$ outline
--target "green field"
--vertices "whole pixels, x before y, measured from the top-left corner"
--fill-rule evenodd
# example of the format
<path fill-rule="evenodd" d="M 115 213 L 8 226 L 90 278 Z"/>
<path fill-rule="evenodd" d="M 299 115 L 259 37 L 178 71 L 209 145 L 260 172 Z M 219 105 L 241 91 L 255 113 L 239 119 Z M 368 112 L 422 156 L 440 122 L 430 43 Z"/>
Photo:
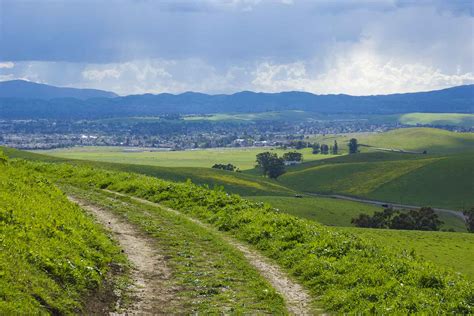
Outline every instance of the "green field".
<path fill-rule="evenodd" d="M 302 198 L 298 198 L 286 196 L 247 196 L 246 198 L 251 200 L 263 202 L 267 203 L 283 212 L 299 217 L 312 220 L 329 226 L 348 227 L 353 226 L 351 219 L 356 217 L 360 214 L 363 213 L 372 215 L 375 211 L 382 211 L 381 207 L 364 203 L 352 201 L 342 200 L 331 198 L 308 196 Z M 455 215 L 443 212 L 437 212 L 439 219 L 443 222 L 442 229 L 447 230 L 451 229 L 458 232 L 466 232 L 466 227 L 464 221 Z"/>
<path fill-rule="evenodd" d="M 360 144 L 371 146 L 372 147 L 360 147 L 361 152 L 373 151 L 377 148 L 394 149 L 399 149 L 420 152 L 427 150 L 428 154 L 444 154 L 474 151 L 474 133 L 458 133 L 439 129 L 429 128 L 401 128 L 382 133 L 356 133 L 340 135 L 328 135 L 322 136 L 320 135 L 310 136 L 309 141 L 331 144 L 336 140 L 344 151 L 350 138 L 356 138 Z"/>
<path fill-rule="evenodd" d="M 446 125 L 466 127 L 474 128 L 474 114 L 448 113 L 409 113 L 401 115 L 398 119 L 400 123 L 408 125 Z"/>
<path fill-rule="evenodd" d="M 257 154 L 266 151 L 271 151 L 280 155 L 291 150 L 286 150 L 270 148 L 229 148 L 209 149 L 178 151 L 150 151 L 143 148 L 141 149 L 133 148 L 139 152 L 129 152 L 130 148 L 118 147 L 72 147 L 74 148 L 39 151 L 34 151 L 36 152 L 63 158 L 72 159 L 81 159 L 99 161 L 123 163 L 144 165 L 170 167 L 194 167 L 209 168 L 218 163 L 231 163 L 243 170 L 254 168 Z M 313 155 L 310 149 L 299 150 L 303 155 L 305 160 L 310 161 L 332 157 L 332 155 Z"/>
<path fill-rule="evenodd" d="M 366 153 L 306 164 L 294 168 L 279 178 L 279 182 L 297 191 L 315 192 L 331 194 L 335 193 L 403 204 L 424 205 L 462 210 L 474 204 L 474 184 L 472 180 L 474 176 L 474 154 L 469 154 L 417 159 L 407 159 L 407 154 L 395 154 L 375 155 L 375 157 L 386 157 L 387 160 L 372 159 L 373 154 Z M 400 160 L 395 160 L 398 156 Z"/>
<path fill-rule="evenodd" d="M 470 128 L 474 127 L 474 114 L 460 113 L 412 113 L 400 114 L 378 115 L 361 115 L 339 114 L 325 114 L 296 110 L 291 110 L 287 111 L 275 111 L 255 113 L 219 113 L 207 115 L 191 115 L 183 117 L 185 121 L 233 122 L 254 124 L 260 121 L 287 121 L 287 122 L 344 120 L 365 121 L 377 123 L 397 123 L 414 126 L 421 125 L 448 126 L 453 126 Z M 153 121 L 159 120 L 159 118 L 130 118 L 129 121 Z"/>
<path fill-rule="evenodd" d="M 253 113 L 220 113 L 205 115 L 185 116 L 183 120 L 194 121 L 198 121 L 202 120 L 207 121 L 218 121 L 239 122 L 256 123 L 259 121 L 284 121 L 288 122 L 315 121 L 327 121 L 335 119 L 348 118 L 359 118 L 356 116 L 346 115 L 332 115 L 296 110 L 290 110 L 286 111 L 276 111 Z"/>
<path fill-rule="evenodd" d="M 409 251 L 414 250 L 417 254 L 430 261 L 440 266 L 448 268 L 452 268 L 474 280 L 474 266 L 472 263 L 472 256 L 468 254 L 474 254 L 474 234 L 464 233 L 415 231 L 386 230 L 358 228 L 339 228 L 343 231 L 347 231 L 362 237 L 370 239 L 383 246 L 389 245 L 397 251 L 401 249 L 405 249 Z"/>
<path fill-rule="evenodd" d="M 306 196 L 302 198 L 279 196 L 247 196 L 244 198 L 267 203 L 283 212 L 296 216 L 312 220 L 330 226 L 352 226 L 351 219 L 358 216 L 361 213 L 373 214 L 373 212 L 382 210 L 376 206 L 356 202 L 339 200 L 321 197 L 312 197 Z"/>

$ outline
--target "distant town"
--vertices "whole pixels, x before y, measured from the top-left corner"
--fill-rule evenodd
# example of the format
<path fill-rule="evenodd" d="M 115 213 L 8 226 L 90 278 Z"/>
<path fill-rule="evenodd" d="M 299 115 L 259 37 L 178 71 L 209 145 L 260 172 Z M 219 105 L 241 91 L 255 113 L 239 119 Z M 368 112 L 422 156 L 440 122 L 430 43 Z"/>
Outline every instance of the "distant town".
<path fill-rule="evenodd" d="M 283 146 L 295 140 L 302 140 L 310 135 L 319 135 L 353 133 L 370 132 L 382 132 L 406 126 L 398 123 L 381 123 L 371 122 L 365 119 L 330 120 L 326 121 L 318 120 L 295 122 L 277 121 L 240 122 L 228 121 L 184 120 L 180 118 L 167 118 L 144 118 L 136 119 L 132 118 L 88 121 L 84 120 L 69 121 L 65 120 L 38 119 L 34 120 L 0 120 L 0 145 L 23 149 L 50 149 L 77 146 L 105 146 L 148 147 L 163 150 L 182 150 L 202 148 Z M 444 126 L 445 129 L 457 131 L 473 131 L 467 128 Z"/>

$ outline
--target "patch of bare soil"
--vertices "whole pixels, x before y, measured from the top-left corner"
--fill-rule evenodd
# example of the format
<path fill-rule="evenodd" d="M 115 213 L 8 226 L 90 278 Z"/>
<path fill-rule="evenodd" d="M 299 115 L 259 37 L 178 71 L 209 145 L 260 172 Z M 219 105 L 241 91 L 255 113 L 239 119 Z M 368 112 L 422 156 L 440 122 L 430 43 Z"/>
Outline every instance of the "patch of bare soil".
<path fill-rule="evenodd" d="M 102 208 L 70 196 L 69 199 L 77 204 L 87 211 L 94 215 L 98 222 L 111 231 L 126 255 L 133 266 L 131 277 L 133 284 L 133 302 L 130 306 L 126 306 L 124 314 L 131 315 L 136 315 L 157 314 L 162 313 L 165 306 L 169 306 L 174 301 L 173 289 L 167 285 L 167 281 L 171 277 L 171 273 L 164 257 L 158 253 L 156 246 L 152 238 L 148 237 L 132 225 L 109 211 Z M 122 307 L 119 301 L 118 307 L 119 311 Z"/>

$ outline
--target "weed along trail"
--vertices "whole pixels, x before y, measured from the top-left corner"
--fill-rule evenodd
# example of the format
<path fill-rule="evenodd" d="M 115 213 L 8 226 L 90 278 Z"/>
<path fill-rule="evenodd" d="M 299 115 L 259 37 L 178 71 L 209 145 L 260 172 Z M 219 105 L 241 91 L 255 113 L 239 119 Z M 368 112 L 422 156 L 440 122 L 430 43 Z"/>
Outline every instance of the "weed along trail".
<path fill-rule="evenodd" d="M 156 313 L 162 309 L 164 305 L 169 304 L 173 299 L 173 291 L 165 285 L 166 281 L 170 278 L 170 270 L 167 266 L 164 257 L 158 253 L 151 238 L 146 236 L 132 225 L 121 219 L 117 216 L 102 208 L 75 197 L 69 196 L 70 200 L 89 212 L 104 226 L 111 231 L 132 264 L 134 268 L 131 273 L 131 277 L 133 284 L 133 304 L 127 307 L 126 314 L 135 314 L 139 315 Z"/>
<path fill-rule="evenodd" d="M 316 313 L 322 313 L 324 310 L 317 310 L 310 308 L 311 302 L 311 297 L 304 288 L 293 280 L 275 264 L 270 262 L 267 258 L 254 251 L 242 243 L 222 233 L 219 233 L 220 237 L 231 246 L 239 250 L 248 261 L 273 287 L 284 299 L 286 307 L 289 313 L 295 315 L 308 315 Z M 196 224 L 208 230 L 217 232 L 217 230 L 198 220 L 190 217 L 178 211 L 160 204 L 151 202 L 147 200 L 108 190 L 103 190 L 109 193 L 122 197 L 126 197 L 137 202 L 148 205 L 158 207 L 179 216 L 183 217 Z"/>

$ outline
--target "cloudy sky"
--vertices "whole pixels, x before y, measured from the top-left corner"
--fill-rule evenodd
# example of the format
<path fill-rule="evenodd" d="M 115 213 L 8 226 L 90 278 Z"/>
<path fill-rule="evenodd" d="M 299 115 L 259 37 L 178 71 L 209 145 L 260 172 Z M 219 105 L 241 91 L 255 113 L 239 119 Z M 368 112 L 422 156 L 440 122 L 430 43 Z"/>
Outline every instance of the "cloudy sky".
<path fill-rule="evenodd" d="M 464 84 L 474 83 L 474 0 L 401 1 L 389 0 L 366 1 L 230 0 L 161 1 L 133 0 L 62 0 L 0 0 L 0 80 L 22 79 L 62 86 L 97 88 L 124 94 L 196 91 L 210 93 L 230 93 L 243 90 L 274 92 L 289 90 L 299 90 L 322 94 L 343 93 L 358 95 L 430 90 Z"/>

